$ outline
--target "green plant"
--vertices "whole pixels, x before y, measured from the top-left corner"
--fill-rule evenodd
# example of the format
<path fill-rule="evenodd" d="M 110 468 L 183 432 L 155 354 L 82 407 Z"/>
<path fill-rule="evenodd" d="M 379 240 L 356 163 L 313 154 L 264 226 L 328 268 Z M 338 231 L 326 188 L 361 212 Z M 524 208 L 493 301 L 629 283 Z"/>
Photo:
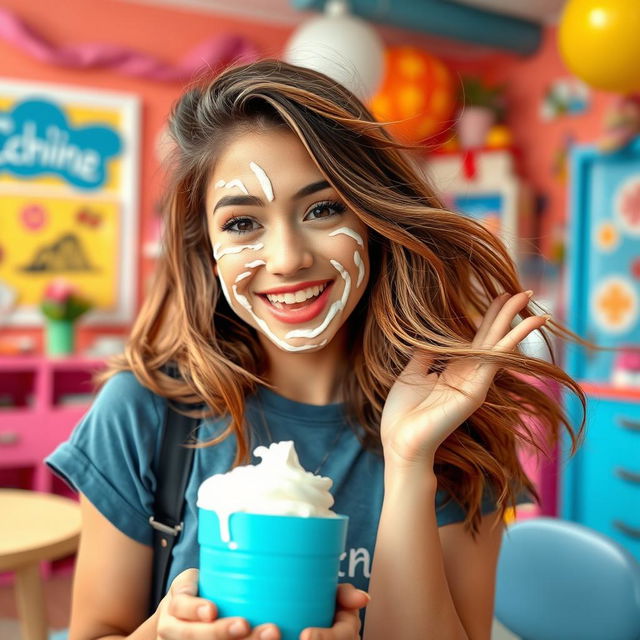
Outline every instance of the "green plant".
<path fill-rule="evenodd" d="M 496 85 L 490 86 L 486 84 L 476 76 L 463 76 L 459 100 L 460 104 L 467 106 L 475 106 L 488 108 L 495 113 L 497 119 L 502 119 L 504 112 L 504 85 Z"/>
<path fill-rule="evenodd" d="M 51 281 L 45 289 L 41 303 L 40 308 L 45 317 L 54 320 L 66 320 L 73 321 L 93 307 L 92 303 L 88 299 L 81 295 L 73 285 L 60 277 Z"/>

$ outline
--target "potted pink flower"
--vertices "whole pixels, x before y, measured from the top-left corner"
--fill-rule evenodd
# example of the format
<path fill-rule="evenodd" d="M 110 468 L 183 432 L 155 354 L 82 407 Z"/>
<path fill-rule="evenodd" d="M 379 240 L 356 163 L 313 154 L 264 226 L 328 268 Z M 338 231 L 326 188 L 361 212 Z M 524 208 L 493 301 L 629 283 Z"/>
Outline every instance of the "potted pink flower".
<path fill-rule="evenodd" d="M 459 101 L 462 107 L 456 123 L 456 131 L 461 148 L 466 149 L 483 147 L 490 129 L 498 121 L 502 119 L 504 112 L 504 86 L 489 86 L 477 77 L 473 76 L 464 76 L 462 80 Z"/>
<path fill-rule="evenodd" d="M 81 295 L 76 287 L 63 278 L 56 278 L 50 282 L 44 290 L 40 308 L 46 320 L 46 350 L 49 355 L 65 355 L 73 353 L 75 344 L 74 321 L 92 307 L 91 302 L 85 297 Z"/>

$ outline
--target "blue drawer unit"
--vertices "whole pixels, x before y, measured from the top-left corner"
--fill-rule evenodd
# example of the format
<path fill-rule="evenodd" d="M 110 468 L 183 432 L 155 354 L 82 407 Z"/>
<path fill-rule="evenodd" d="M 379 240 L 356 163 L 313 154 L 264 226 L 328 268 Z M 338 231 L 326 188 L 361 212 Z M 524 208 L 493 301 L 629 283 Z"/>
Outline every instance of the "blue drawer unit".
<path fill-rule="evenodd" d="M 568 247 L 569 271 L 567 309 L 567 325 L 577 334 L 609 350 L 591 352 L 573 345 L 568 346 L 565 360 L 567 372 L 582 383 L 588 395 L 587 422 L 584 443 L 574 458 L 568 459 L 566 441 L 562 459 L 561 516 L 587 525 L 619 541 L 640 560 L 640 387 L 624 388 L 613 385 L 617 354 L 623 350 L 640 348 L 640 138 L 624 149 L 612 154 L 604 154 L 590 146 L 576 146 L 571 155 L 570 231 Z M 566 407 L 573 425 L 578 426 L 581 416 L 580 404 L 567 395 Z"/>
<path fill-rule="evenodd" d="M 585 441 L 571 464 L 572 482 L 565 482 L 563 500 L 564 516 L 604 533 L 620 542 L 640 560 L 640 403 L 588 396 L 588 418 Z"/>

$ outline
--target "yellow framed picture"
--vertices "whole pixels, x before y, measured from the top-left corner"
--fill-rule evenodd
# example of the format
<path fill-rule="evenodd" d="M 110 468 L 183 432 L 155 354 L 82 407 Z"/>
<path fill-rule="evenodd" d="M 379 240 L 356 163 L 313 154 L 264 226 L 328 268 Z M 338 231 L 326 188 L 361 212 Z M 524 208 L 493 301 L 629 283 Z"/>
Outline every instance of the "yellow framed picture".
<path fill-rule="evenodd" d="M 0 82 L 0 286 L 11 293 L 16 305 L 3 321 L 17 325 L 40 325 L 43 320 L 38 308 L 44 289 L 52 279 L 62 277 L 92 301 L 93 309 L 86 317 L 87 324 L 116 325 L 129 323 L 133 318 L 136 294 L 138 237 L 139 100 L 131 95 L 6 80 Z"/>

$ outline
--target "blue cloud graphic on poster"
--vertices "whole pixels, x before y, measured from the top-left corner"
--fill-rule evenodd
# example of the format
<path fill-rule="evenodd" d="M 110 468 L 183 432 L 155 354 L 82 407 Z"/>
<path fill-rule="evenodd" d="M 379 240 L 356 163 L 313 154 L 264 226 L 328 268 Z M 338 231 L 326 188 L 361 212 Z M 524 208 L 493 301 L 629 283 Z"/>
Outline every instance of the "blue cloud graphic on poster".
<path fill-rule="evenodd" d="M 66 114 L 58 105 L 44 99 L 29 99 L 18 103 L 7 111 L 0 111 L 0 173 L 8 173 L 21 179 L 47 175 L 58 176 L 73 186 L 85 189 L 96 189 L 104 185 L 107 178 L 107 164 L 110 159 L 121 153 L 123 147 L 120 135 L 114 129 L 104 125 L 82 126 L 75 127 L 69 123 Z"/>

